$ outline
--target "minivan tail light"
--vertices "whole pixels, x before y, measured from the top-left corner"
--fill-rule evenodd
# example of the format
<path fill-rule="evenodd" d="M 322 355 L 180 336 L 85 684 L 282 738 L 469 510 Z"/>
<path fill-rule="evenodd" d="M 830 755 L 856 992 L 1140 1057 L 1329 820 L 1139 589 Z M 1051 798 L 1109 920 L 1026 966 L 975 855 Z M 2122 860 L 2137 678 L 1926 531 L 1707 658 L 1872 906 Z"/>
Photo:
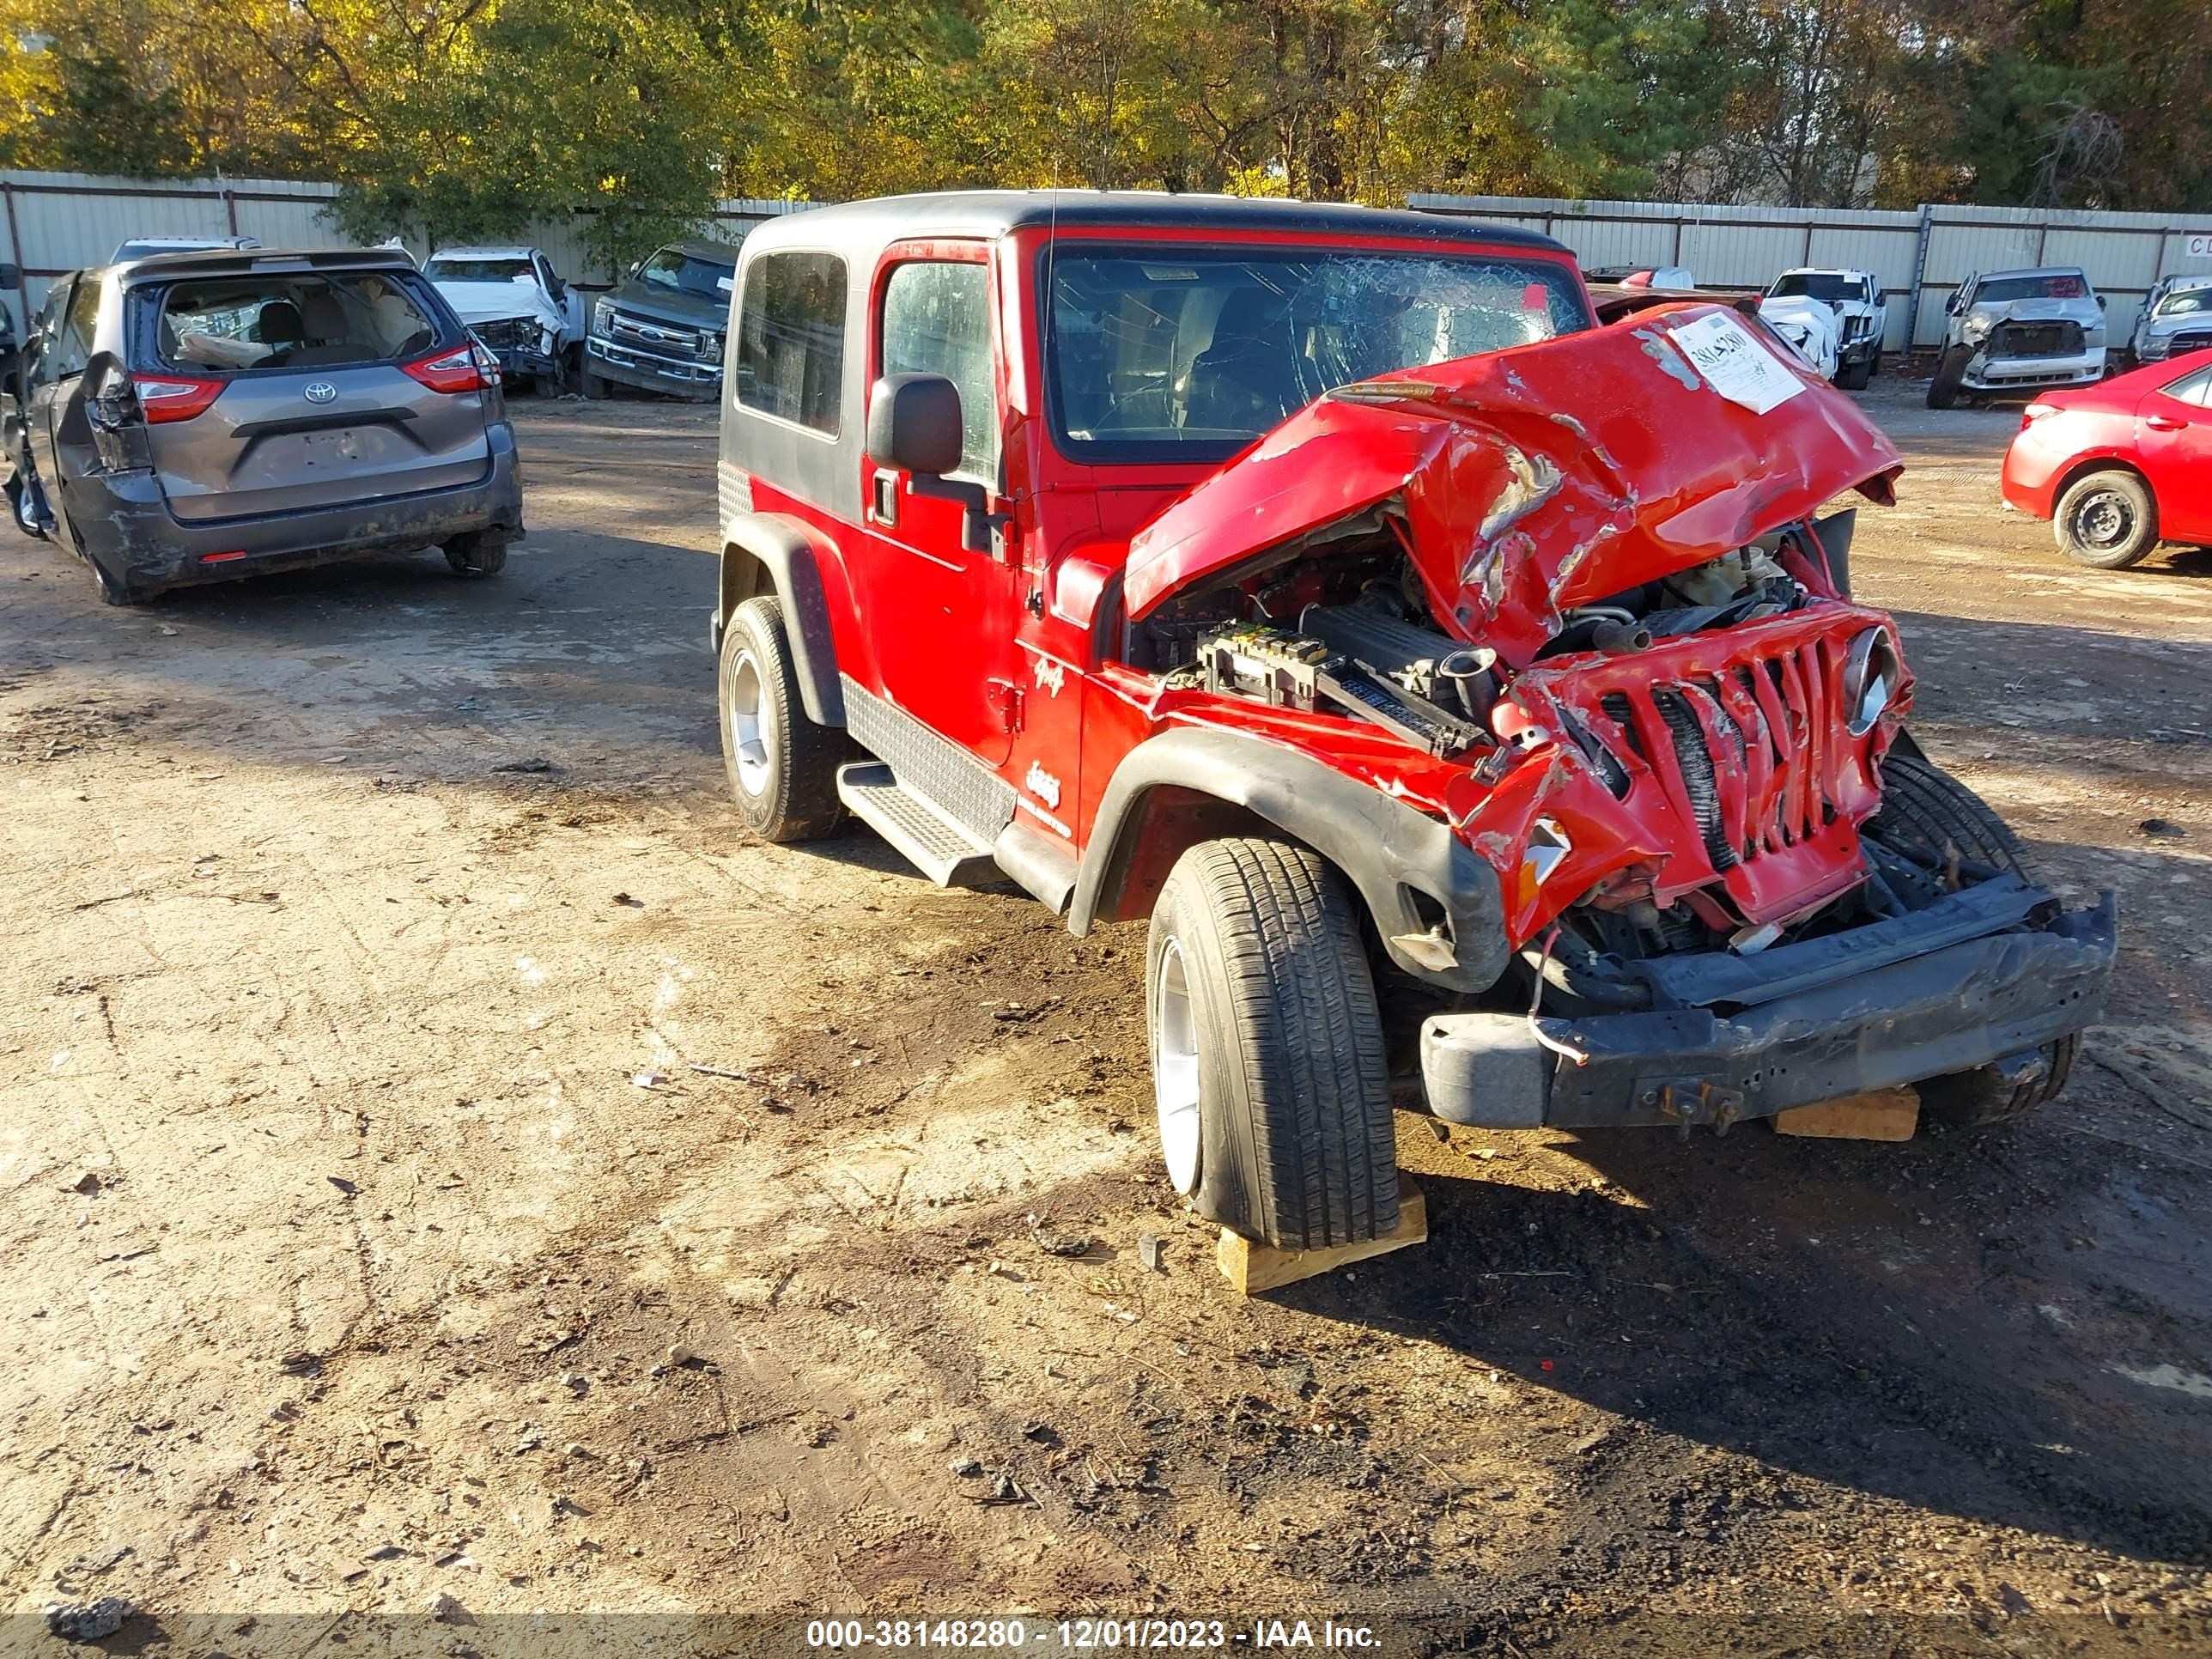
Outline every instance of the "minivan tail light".
<path fill-rule="evenodd" d="M 422 385 L 445 394 L 491 389 L 500 384 L 497 360 L 478 343 L 472 340 L 465 345 L 433 354 L 401 365 L 403 371 Z"/>
<path fill-rule="evenodd" d="M 131 384 L 145 420 L 149 423 L 163 423 L 189 420 L 204 412 L 218 398 L 228 382 L 222 380 L 179 376 L 135 376 Z"/>

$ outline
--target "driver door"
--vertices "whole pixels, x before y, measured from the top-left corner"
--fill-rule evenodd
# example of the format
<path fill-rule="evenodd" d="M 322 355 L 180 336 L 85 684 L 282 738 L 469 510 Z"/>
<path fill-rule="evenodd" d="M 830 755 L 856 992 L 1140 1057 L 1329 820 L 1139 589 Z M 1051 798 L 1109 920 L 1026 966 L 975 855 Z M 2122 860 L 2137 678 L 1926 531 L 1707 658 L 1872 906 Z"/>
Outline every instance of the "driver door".
<path fill-rule="evenodd" d="M 964 509 L 957 502 L 915 492 L 910 477 L 862 456 L 864 605 L 884 695 L 898 708 L 994 768 L 1006 762 L 1022 705 L 1012 676 L 1021 575 L 1014 540 L 1003 533 L 981 551 L 964 544 Z M 945 375 L 961 392 L 964 443 L 957 477 L 1000 493 L 1002 424 L 994 296 L 988 247 L 979 241 L 897 245 L 887 252 L 872 287 L 870 384 L 890 374 L 925 373 Z"/>

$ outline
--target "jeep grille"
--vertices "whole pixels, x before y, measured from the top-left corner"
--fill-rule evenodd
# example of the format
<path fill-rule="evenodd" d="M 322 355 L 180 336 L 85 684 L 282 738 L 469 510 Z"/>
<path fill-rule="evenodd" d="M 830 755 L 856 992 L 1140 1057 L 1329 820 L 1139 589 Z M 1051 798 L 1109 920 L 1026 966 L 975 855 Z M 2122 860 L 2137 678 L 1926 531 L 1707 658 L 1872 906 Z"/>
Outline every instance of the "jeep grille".
<path fill-rule="evenodd" d="M 1835 820 L 1836 811 L 1822 788 L 1825 754 L 1836 711 L 1830 709 L 1821 641 L 1731 665 L 1716 676 L 1608 693 L 1601 704 L 1631 751 L 1652 762 L 1652 771 L 1679 810 L 1693 823 L 1716 873 L 1798 844 Z M 1723 745 L 1735 765 L 1723 770 L 1714 766 L 1715 752 Z"/>

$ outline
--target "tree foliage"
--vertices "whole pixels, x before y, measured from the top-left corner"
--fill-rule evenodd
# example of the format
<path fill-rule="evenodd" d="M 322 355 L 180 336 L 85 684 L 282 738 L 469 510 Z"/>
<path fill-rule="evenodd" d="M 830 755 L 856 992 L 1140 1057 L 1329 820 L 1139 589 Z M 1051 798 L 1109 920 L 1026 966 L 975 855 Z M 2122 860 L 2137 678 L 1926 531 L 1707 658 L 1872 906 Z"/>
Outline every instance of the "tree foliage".
<path fill-rule="evenodd" d="M 552 216 L 588 210 L 592 246 L 611 263 L 702 217 L 720 194 L 837 198 L 951 185 L 1132 186 L 1389 201 L 1425 190 L 1866 205 L 1940 199 L 2190 210 L 2212 207 L 2212 0 L 0 0 L 0 157 L 11 164 L 147 176 L 190 173 L 337 178 L 343 225 L 363 237 L 499 238 Z"/>

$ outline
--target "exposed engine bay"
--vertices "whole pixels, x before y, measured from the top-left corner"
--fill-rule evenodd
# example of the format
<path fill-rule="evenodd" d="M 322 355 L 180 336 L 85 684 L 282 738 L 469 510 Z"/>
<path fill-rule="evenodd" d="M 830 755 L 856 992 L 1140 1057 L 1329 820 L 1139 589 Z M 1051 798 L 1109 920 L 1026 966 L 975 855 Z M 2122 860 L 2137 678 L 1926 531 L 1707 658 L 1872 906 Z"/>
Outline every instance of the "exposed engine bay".
<path fill-rule="evenodd" d="M 1797 523 L 1720 556 L 1559 613 L 1554 632 L 1518 673 L 1492 650 L 1451 636 L 1426 609 L 1401 527 L 1385 516 L 1368 520 L 1369 534 L 1285 549 L 1237 584 L 1174 599 L 1132 628 L 1130 655 L 1170 685 L 1369 722 L 1431 757 L 1510 763 L 1524 738 L 1553 731 L 1578 750 L 1608 796 L 1623 801 L 1662 745 L 1717 880 L 1691 891 L 1670 890 L 1639 866 L 1593 884 L 1558 915 L 1546 943 L 1527 949 L 1522 961 L 1568 1009 L 1650 1007 L 1652 988 L 1629 964 L 1680 954 L 1724 951 L 1740 957 L 1906 915 L 1997 872 L 1961 864 L 1925 847 L 1891 845 L 1869 823 L 1847 875 L 1795 914 L 1777 921 L 1740 884 L 1744 867 L 1766 853 L 1770 865 L 1841 830 L 1836 801 L 1817 787 L 1787 810 L 1802 815 L 1762 848 L 1741 807 L 1731 828 L 1722 806 L 1725 772 L 1774 771 L 1787 757 L 1759 757 L 1761 720 L 1737 666 L 1727 708 L 1719 676 L 1670 685 L 1675 672 L 1654 665 L 1639 675 L 1633 660 L 1674 641 L 1741 629 L 1832 603 L 1788 568 L 1844 577 L 1852 522 L 1847 513 L 1817 525 Z M 1844 666 L 1845 732 L 1868 732 L 1901 689 L 1901 669 L 1883 635 Z M 1630 690 L 1592 691 L 1582 706 L 1556 696 L 1557 677 L 1593 664 L 1605 678 L 1653 681 L 1643 692 L 1657 720 L 1636 720 Z M 1540 881 L 1572 853 L 1573 837 L 1547 817 L 1532 825 L 1524 850 Z M 1786 682 L 1779 661 L 1755 664 L 1778 690 Z M 1715 728 L 1734 746 L 1729 765 L 1717 759 Z M 1523 678 L 1545 695 L 1516 697 Z"/>
<path fill-rule="evenodd" d="M 1433 756 L 1449 757 L 1495 744 L 1492 714 L 1512 676 L 1494 651 L 1455 639 L 1438 628 L 1420 599 L 1419 574 L 1401 551 L 1404 528 L 1387 519 L 1389 531 L 1379 550 L 1331 547 L 1226 587 L 1170 601 L 1132 629 L 1131 664 L 1162 673 L 1168 682 L 1280 707 L 1364 718 Z M 1813 596 L 1777 562 L 1772 548 L 1752 545 L 1604 600 L 1568 610 L 1537 660 L 1589 651 L 1617 653 L 1646 650 L 1658 640 L 1784 615 L 1808 603 Z"/>

